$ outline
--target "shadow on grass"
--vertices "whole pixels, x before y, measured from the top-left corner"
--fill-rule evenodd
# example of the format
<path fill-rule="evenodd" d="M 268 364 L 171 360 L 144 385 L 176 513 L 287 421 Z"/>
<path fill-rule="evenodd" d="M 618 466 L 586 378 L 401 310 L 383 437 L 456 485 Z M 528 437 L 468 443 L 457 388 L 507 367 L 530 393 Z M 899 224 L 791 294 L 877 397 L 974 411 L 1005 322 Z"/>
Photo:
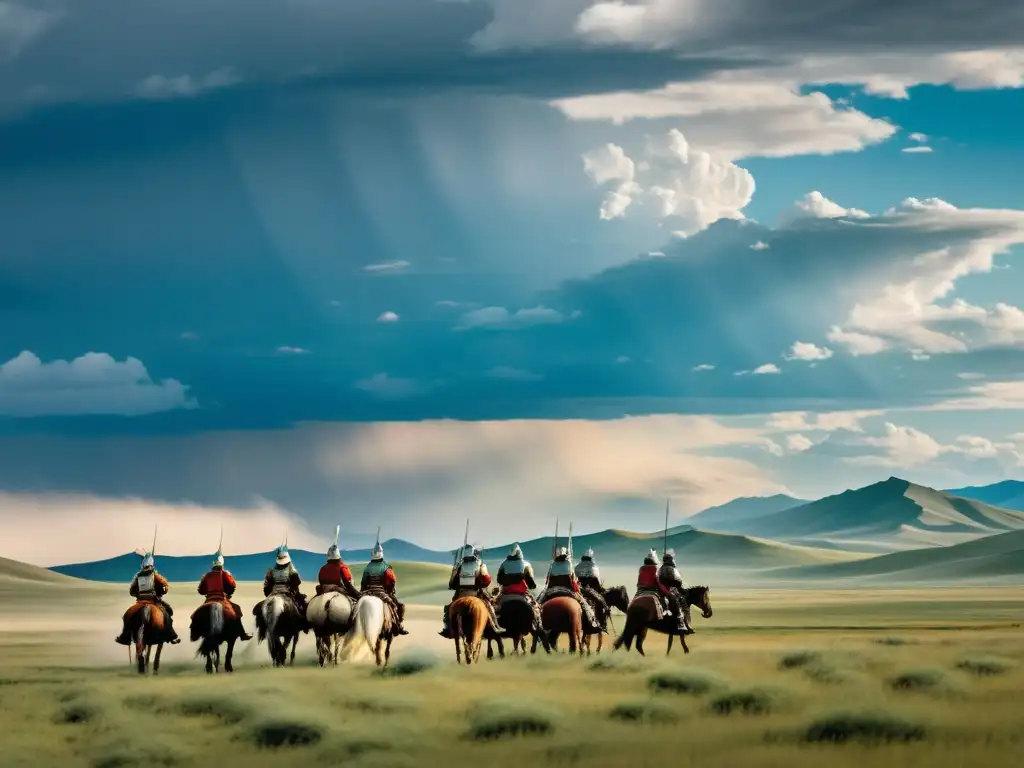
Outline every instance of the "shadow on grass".
<path fill-rule="evenodd" d="M 816 719 L 803 732 L 803 740 L 812 743 L 843 743 L 852 742 L 875 743 L 920 741 L 926 738 L 927 730 L 923 725 L 885 711 L 866 711 L 862 712 L 841 712 L 823 716 Z"/>
<path fill-rule="evenodd" d="M 678 713 L 670 707 L 661 702 L 648 700 L 634 700 L 621 702 L 613 707 L 609 713 L 610 718 L 621 721 L 642 724 L 660 725 L 676 723 L 679 719 Z"/>
<path fill-rule="evenodd" d="M 550 734 L 555 728 L 555 714 L 542 703 L 506 699 L 479 702 L 473 709 L 471 716 L 468 737 L 474 740 L 483 741 L 526 736 L 536 736 Z"/>
<path fill-rule="evenodd" d="M 651 675 L 648 679 L 648 687 L 654 692 L 693 695 L 702 695 L 725 687 L 725 681 L 718 676 L 710 672 L 697 670 L 666 670 Z"/>
<path fill-rule="evenodd" d="M 710 710 L 716 714 L 721 715 L 743 714 L 748 715 L 767 715 L 782 709 L 787 698 L 782 692 L 771 689 L 756 688 L 736 689 L 721 693 L 713 697 L 709 703 Z"/>
<path fill-rule="evenodd" d="M 988 677 L 1002 675 L 1011 671 L 1016 665 L 1009 660 L 988 656 L 982 657 L 971 657 L 960 660 L 956 665 L 958 669 L 979 677 Z"/>

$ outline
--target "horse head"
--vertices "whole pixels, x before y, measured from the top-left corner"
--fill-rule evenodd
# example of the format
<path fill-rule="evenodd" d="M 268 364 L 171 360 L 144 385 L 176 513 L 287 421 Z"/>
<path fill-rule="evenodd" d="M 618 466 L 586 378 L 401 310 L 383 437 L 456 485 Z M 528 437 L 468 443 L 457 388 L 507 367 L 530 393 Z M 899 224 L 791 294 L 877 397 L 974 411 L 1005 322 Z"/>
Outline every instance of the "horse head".
<path fill-rule="evenodd" d="M 629 595 L 625 586 L 616 586 L 605 590 L 604 596 L 605 600 L 609 606 L 619 609 L 623 613 L 627 612 L 629 605 Z"/>
<path fill-rule="evenodd" d="M 698 607 L 701 611 L 703 618 L 710 619 L 713 614 L 710 598 L 710 586 L 701 585 L 688 588 L 686 591 L 686 600 L 690 605 Z"/>

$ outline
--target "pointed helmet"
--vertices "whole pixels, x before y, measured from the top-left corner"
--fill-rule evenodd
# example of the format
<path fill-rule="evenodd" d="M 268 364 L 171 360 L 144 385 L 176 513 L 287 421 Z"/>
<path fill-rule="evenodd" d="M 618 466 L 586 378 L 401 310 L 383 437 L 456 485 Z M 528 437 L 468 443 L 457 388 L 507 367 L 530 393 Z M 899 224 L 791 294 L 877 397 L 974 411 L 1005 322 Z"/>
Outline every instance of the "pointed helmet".
<path fill-rule="evenodd" d="M 279 566 L 283 566 L 291 563 L 291 559 L 290 554 L 286 545 L 281 545 L 276 551 L 276 564 Z"/>
<path fill-rule="evenodd" d="M 508 555 L 513 558 L 522 558 L 522 552 L 519 543 L 514 543 Z"/>
<path fill-rule="evenodd" d="M 378 541 L 373 548 L 371 554 L 371 561 L 379 561 L 383 560 L 384 556 L 384 552 L 382 546 Z"/>
<path fill-rule="evenodd" d="M 153 553 L 149 552 L 144 555 L 142 562 L 142 570 L 150 569 L 154 569 L 155 565 Z"/>
<path fill-rule="evenodd" d="M 663 563 L 668 564 L 675 565 L 675 560 L 674 562 L 675 555 L 674 550 L 670 549 L 665 552 L 663 558 Z"/>
<path fill-rule="evenodd" d="M 219 549 L 216 553 L 212 562 L 212 566 L 215 568 L 222 567 L 224 566 L 224 558 L 222 553 Z"/>
<path fill-rule="evenodd" d="M 336 544 L 332 544 L 329 548 L 327 552 L 327 561 L 337 561 L 341 560 L 341 556 L 339 548 Z"/>
<path fill-rule="evenodd" d="M 556 551 L 556 557 L 568 557 L 568 551 L 566 547 L 558 547 Z"/>
<path fill-rule="evenodd" d="M 591 548 L 587 548 L 587 550 L 583 553 L 582 558 L 589 560 L 593 560 L 594 556 L 594 550 Z"/>

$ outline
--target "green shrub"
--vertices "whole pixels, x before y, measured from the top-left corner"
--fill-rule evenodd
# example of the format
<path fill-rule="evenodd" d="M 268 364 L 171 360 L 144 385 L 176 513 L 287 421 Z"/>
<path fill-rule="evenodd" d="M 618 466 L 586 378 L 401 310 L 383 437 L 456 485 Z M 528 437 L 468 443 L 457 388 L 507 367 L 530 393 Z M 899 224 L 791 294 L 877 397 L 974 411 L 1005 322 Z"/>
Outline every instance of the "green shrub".
<path fill-rule="evenodd" d="M 820 663 L 821 659 L 820 653 L 813 651 L 801 650 L 787 653 L 780 659 L 779 666 L 780 669 L 794 669 L 803 668 L 813 663 Z"/>
<path fill-rule="evenodd" d="M 554 730 L 555 716 L 544 706 L 531 703 L 508 700 L 496 700 L 479 703 L 472 712 L 469 733 L 470 738 L 476 740 L 491 740 L 531 735 L 546 735 Z"/>
<path fill-rule="evenodd" d="M 1013 668 L 1014 664 L 1007 660 L 994 657 L 970 657 L 962 660 L 956 664 L 957 668 L 974 675 L 981 677 L 1002 675 L 1008 672 Z"/>
<path fill-rule="evenodd" d="M 724 686 L 724 682 L 719 678 L 711 673 L 694 670 L 667 670 L 650 675 L 648 679 L 648 685 L 651 690 L 658 692 L 695 695 L 702 695 Z"/>
<path fill-rule="evenodd" d="M 780 693 L 766 689 L 753 688 L 728 691 L 717 695 L 710 701 L 710 709 L 717 714 L 726 715 L 737 713 L 752 715 L 762 715 L 771 713 L 779 709 L 783 697 Z"/>
<path fill-rule="evenodd" d="M 285 718 L 276 718 L 266 720 L 257 724 L 250 729 L 248 734 L 250 742 L 256 746 L 262 748 L 300 747 L 312 745 L 321 741 L 324 736 L 324 729 L 318 725 Z"/>
<path fill-rule="evenodd" d="M 677 713 L 671 708 L 660 702 L 648 700 L 624 701 L 614 706 L 609 714 L 611 718 L 623 721 L 648 724 L 670 724 L 676 722 L 679 718 Z"/>
<path fill-rule="evenodd" d="M 809 742 L 821 742 L 844 743 L 852 741 L 869 742 L 905 742 L 922 740 L 928 735 L 924 726 L 888 712 L 878 711 L 874 712 L 843 712 L 821 717 L 811 723 L 804 732 L 804 739 Z"/>
<path fill-rule="evenodd" d="M 935 669 L 914 669 L 908 670 L 893 677 L 887 681 L 892 689 L 900 691 L 934 691 L 946 688 L 948 684 L 947 677 L 943 671 Z"/>

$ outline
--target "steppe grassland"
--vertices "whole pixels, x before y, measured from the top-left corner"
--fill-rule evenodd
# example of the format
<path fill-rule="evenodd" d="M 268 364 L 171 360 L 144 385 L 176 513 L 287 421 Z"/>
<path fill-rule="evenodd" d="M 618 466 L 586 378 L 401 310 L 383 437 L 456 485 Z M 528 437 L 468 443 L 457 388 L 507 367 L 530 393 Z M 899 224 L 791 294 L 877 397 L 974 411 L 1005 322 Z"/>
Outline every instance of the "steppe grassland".
<path fill-rule="evenodd" d="M 650 636 L 647 659 L 621 652 L 581 659 L 566 656 L 509 658 L 469 668 L 455 666 L 452 646 L 437 636 L 439 605 L 410 607 L 410 637 L 395 641 L 391 676 L 362 665 L 322 670 L 310 664 L 311 638 L 300 639 L 301 657 L 294 669 L 268 669 L 265 648 L 250 644 L 239 656 L 235 675 L 205 676 L 187 644 L 168 649 L 160 677 L 139 678 L 127 664 L 127 651 L 111 642 L 126 600 L 121 586 L 91 585 L 54 590 L 51 585 L 7 585 L 0 588 L 4 617 L 0 641 L 0 732 L 4 733 L 4 765 L 21 766 L 244 765 L 255 767 L 351 763 L 400 766 L 449 764 L 454 754 L 474 765 L 495 766 L 521 761 L 548 765 L 855 766 L 861 764 L 929 767 L 1015 764 L 1022 741 L 1024 654 L 1021 644 L 1024 595 L 1009 589 L 850 591 L 774 590 L 714 593 L 714 618 L 698 622 L 690 656 L 664 656 L 665 637 Z M 193 585 L 173 585 L 179 629 L 186 629 Z M 238 601 L 248 610 L 260 595 L 258 584 L 244 584 Z M 86 630 L 81 644 L 66 645 L 64 632 L 77 622 Z"/>

